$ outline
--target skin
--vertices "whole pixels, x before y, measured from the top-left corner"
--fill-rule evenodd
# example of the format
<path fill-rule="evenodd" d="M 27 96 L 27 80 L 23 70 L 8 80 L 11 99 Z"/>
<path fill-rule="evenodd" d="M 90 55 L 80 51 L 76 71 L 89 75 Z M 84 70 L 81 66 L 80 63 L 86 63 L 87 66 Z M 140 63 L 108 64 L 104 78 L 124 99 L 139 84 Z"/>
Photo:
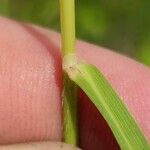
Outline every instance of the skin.
<path fill-rule="evenodd" d="M 35 143 L 21 144 L 5 145 L 1 146 L 0 149 L 3 150 L 81 150 L 73 146 L 68 145 L 64 143 L 54 142 L 37 142 Z"/>
<path fill-rule="evenodd" d="M 0 144 L 5 144 L 0 146 L 4 150 L 15 149 L 19 150 L 50 149 L 60 149 L 60 143 L 40 143 L 4 146 L 6 144 L 45 141 L 62 141 L 62 107 L 61 103 L 62 79 L 61 59 L 60 48 L 60 37 L 57 33 L 35 26 L 20 23 L 1 17 L 0 20 Z M 150 120 L 150 103 L 149 99 L 150 95 L 150 69 L 147 67 L 131 59 L 106 49 L 95 46 L 84 42 L 78 41 L 77 46 L 77 54 L 79 58 L 87 62 L 95 65 L 101 70 L 122 99 L 124 103 L 132 114 L 148 141 L 150 141 L 150 128 L 149 124 Z M 79 90 L 78 99 L 79 136 L 79 141 L 80 147 L 86 150 L 97 150 L 101 149 L 112 150 L 118 150 L 119 147 L 112 133 L 104 119 L 94 106 L 89 101 L 85 94 L 81 91 Z M 75 148 L 64 145 L 65 150 L 69 149 L 71 150 Z"/>

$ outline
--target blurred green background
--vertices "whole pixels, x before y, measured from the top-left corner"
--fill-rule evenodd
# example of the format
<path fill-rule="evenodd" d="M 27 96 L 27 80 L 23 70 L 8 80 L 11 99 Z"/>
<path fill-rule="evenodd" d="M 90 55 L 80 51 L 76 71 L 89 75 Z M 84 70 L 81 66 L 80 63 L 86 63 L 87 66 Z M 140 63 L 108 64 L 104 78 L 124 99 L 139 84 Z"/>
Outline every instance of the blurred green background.
<path fill-rule="evenodd" d="M 125 54 L 134 58 L 150 66 L 150 0 L 76 0 L 76 19 L 77 37 L 84 40 L 112 49 Z M 47 27 L 54 29 L 58 31 L 60 30 L 59 23 L 60 25 L 59 18 L 59 0 L 0 0 L 0 15 L 7 16 L 11 18 L 14 18 L 18 20 L 31 22 Z"/>

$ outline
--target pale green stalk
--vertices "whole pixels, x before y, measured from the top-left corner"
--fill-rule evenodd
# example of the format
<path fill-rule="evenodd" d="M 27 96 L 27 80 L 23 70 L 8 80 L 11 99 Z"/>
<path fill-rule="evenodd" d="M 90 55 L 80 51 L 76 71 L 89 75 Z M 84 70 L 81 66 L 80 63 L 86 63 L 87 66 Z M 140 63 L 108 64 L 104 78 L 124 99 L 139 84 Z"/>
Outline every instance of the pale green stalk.
<path fill-rule="evenodd" d="M 75 4 L 74 0 L 60 0 L 60 6 L 61 22 L 61 27 L 62 43 L 62 52 L 65 57 L 66 55 L 71 53 L 75 53 Z"/>
<path fill-rule="evenodd" d="M 74 83 L 68 78 L 67 74 L 64 73 L 63 78 L 63 95 L 62 93 L 63 99 L 63 111 L 64 117 L 63 115 L 64 121 L 64 142 L 75 145 L 77 145 L 78 141 L 77 134 L 77 109 L 77 100 L 76 96 L 77 92 L 76 91 L 76 87 Z M 72 61 L 76 60 L 74 59 L 75 47 L 75 4 L 74 0 L 60 0 L 60 4 L 61 24 L 62 45 L 63 61 L 63 66 L 67 63 L 75 63 Z M 71 59 L 67 60 L 65 58 L 66 55 L 70 55 L 71 57 Z"/>

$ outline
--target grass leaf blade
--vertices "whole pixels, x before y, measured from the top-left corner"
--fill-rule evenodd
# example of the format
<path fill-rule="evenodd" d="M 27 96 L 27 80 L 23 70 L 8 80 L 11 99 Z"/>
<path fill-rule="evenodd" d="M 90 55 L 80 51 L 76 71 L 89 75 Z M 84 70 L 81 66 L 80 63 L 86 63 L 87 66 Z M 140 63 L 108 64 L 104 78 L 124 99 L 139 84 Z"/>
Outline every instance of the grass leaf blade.
<path fill-rule="evenodd" d="M 150 150 L 150 146 L 148 142 L 146 140 L 140 129 L 130 113 L 129 112 L 126 107 L 123 103 L 122 101 L 102 74 L 97 68 L 92 65 L 82 63 L 78 63 L 78 64 L 71 66 L 66 67 L 65 69 L 69 76 L 71 80 L 73 80 L 87 95 L 95 105 L 103 116 L 107 122 L 111 129 L 120 146 L 122 150 Z"/>

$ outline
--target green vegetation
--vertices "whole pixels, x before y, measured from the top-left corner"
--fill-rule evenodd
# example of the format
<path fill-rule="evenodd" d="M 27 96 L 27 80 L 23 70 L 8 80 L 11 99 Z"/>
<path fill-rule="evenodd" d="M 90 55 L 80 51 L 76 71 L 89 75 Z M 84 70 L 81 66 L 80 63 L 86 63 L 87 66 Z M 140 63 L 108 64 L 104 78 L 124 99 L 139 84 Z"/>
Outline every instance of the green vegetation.
<path fill-rule="evenodd" d="M 73 80 L 87 95 L 97 108 L 99 111 L 103 116 L 107 122 L 113 133 L 119 145 L 122 150 L 148 150 L 150 149 L 149 145 L 140 129 L 139 128 L 124 104 L 123 105 L 122 100 L 121 100 L 108 82 L 98 69 L 92 65 L 87 64 L 78 62 L 77 64 L 72 65 L 68 65 L 65 69 L 69 76 L 71 80 Z"/>
<path fill-rule="evenodd" d="M 61 12 L 62 49 L 64 60 L 63 58 L 64 80 L 63 91 L 64 113 L 64 141 L 71 144 L 77 145 L 78 139 L 77 121 L 76 114 L 76 99 L 77 89 L 76 84 L 86 93 L 102 115 L 104 117 L 112 131 L 122 150 L 142 150 L 140 149 L 149 150 L 149 145 L 144 136 L 124 104 L 101 73 L 93 65 L 85 64 L 80 61 L 76 60 L 75 54 L 75 32 L 74 9 L 74 0 L 60 0 Z M 119 0 L 113 1 L 115 0 L 106 1 L 96 0 L 94 1 L 84 0 L 81 2 L 77 2 L 77 19 L 78 37 L 82 38 L 95 43 L 115 49 L 134 57 L 138 58 L 146 64 L 150 64 L 148 56 L 149 54 L 149 24 L 150 26 L 149 16 L 147 12 L 149 3 L 148 1 L 135 1 L 124 0 L 120 2 Z M 0 7 L 1 14 L 20 20 L 27 21 L 56 29 L 58 31 L 59 19 L 58 2 L 53 0 L 31 0 L 12 0 L 2 0 Z"/>
<path fill-rule="evenodd" d="M 77 89 L 76 84 L 84 91 L 105 119 L 112 131 L 119 145 L 122 150 L 142 150 L 140 149 L 148 150 L 150 149 L 149 145 L 144 135 L 136 123 L 134 119 L 122 101 L 105 78 L 101 73 L 95 66 L 88 64 L 82 63 L 82 60 L 79 61 L 76 57 L 75 40 L 75 9 L 74 0 L 60 0 L 60 9 L 61 27 L 62 43 L 63 63 L 64 77 L 63 75 L 64 82 L 63 86 L 64 120 L 64 142 L 72 144 L 77 145 L 78 138 L 77 123 L 76 111 L 77 107 Z"/>

